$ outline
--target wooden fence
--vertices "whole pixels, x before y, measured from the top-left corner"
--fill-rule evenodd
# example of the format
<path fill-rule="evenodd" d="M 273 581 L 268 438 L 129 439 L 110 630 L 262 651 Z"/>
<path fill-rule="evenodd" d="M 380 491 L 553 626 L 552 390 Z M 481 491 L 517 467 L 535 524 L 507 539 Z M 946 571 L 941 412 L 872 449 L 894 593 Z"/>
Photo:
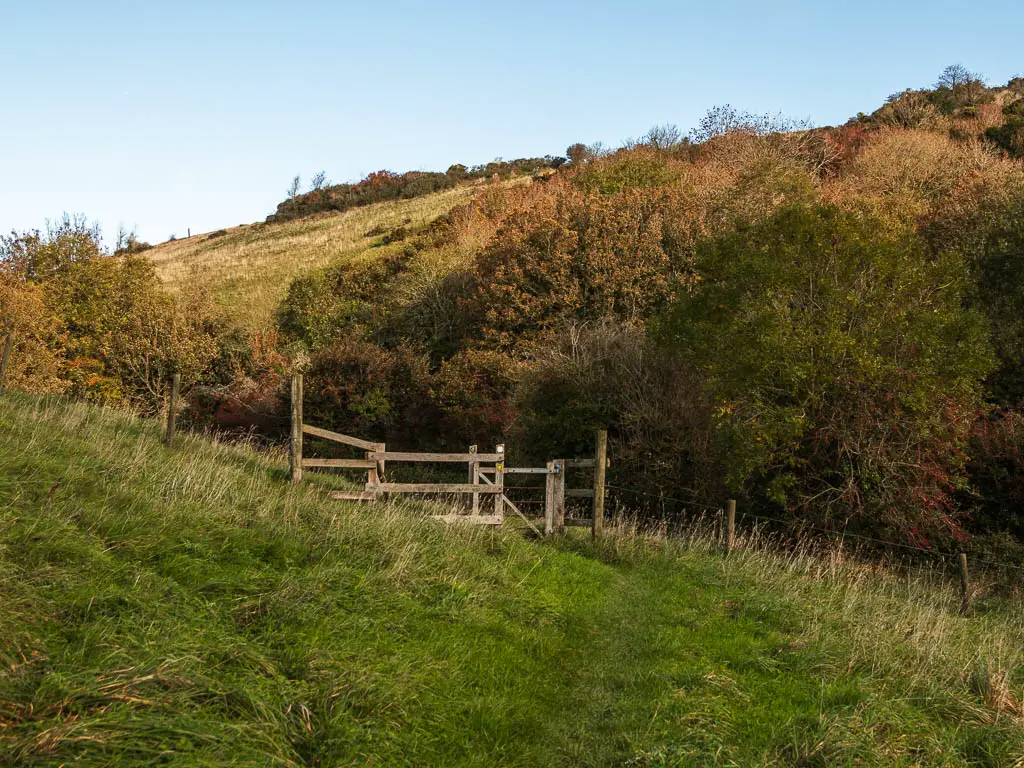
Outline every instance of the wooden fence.
<path fill-rule="evenodd" d="M 366 471 L 366 480 L 362 491 L 331 491 L 330 498 L 341 500 L 372 502 L 387 494 L 428 494 L 445 496 L 462 495 L 469 499 L 469 514 L 453 513 L 437 517 L 450 521 L 465 521 L 482 524 L 502 525 L 507 510 L 522 518 L 534 532 L 541 533 L 534 523 L 540 521 L 524 513 L 516 503 L 506 495 L 506 475 L 541 475 L 545 477 L 543 535 L 562 533 L 567 525 L 589 526 L 597 538 L 603 533 L 607 434 L 600 430 L 595 445 L 595 457 L 583 459 L 557 459 L 547 462 L 545 467 L 506 467 L 504 444 L 497 445 L 492 453 L 480 453 L 476 445 L 471 446 L 463 453 L 388 451 L 385 443 L 377 443 L 308 424 L 303 421 L 302 398 L 303 386 L 301 374 L 297 374 L 292 378 L 290 461 L 292 482 L 300 482 L 305 469 L 330 468 Z M 466 483 L 440 482 L 399 483 L 390 481 L 385 473 L 387 465 L 398 463 L 441 464 L 467 464 Z M 304 456 L 304 435 L 345 445 L 363 452 L 362 458 L 313 458 Z M 566 479 L 569 469 L 594 469 L 592 487 L 566 489 Z M 592 514 L 590 518 L 566 518 L 566 498 L 591 500 Z M 492 497 L 494 502 L 484 501 L 484 497 Z"/>

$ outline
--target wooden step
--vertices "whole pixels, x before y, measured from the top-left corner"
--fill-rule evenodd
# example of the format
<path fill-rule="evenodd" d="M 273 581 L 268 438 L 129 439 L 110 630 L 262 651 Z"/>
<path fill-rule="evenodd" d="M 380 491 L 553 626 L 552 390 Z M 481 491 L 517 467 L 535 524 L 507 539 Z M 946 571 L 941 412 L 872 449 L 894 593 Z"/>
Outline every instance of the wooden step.
<path fill-rule="evenodd" d="M 466 514 L 450 513 L 452 514 L 438 515 L 431 516 L 435 519 L 450 523 L 468 523 L 500 526 L 503 522 L 503 517 L 494 515 L 485 516 Z"/>
<path fill-rule="evenodd" d="M 328 498 L 335 500 L 351 501 L 370 502 L 376 501 L 380 498 L 380 494 L 372 492 L 362 491 L 333 491 L 328 494 Z"/>

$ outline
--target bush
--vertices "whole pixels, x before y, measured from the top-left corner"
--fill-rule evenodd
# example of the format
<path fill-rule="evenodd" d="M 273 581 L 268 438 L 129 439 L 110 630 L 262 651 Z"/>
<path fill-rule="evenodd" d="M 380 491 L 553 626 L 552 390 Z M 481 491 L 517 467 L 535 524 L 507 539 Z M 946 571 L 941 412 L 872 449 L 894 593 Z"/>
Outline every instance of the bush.
<path fill-rule="evenodd" d="M 60 318 L 49 307 L 43 286 L 22 280 L 0 267 L 0 345 L 5 344 L 8 333 L 14 333 L 14 344 L 3 384 L 7 388 L 37 394 L 61 393 L 67 390 L 70 385 L 66 377 L 66 362 L 63 355 L 66 338 Z"/>
<path fill-rule="evenodd" d="M 1005 409 L 994 411 L 977 420 L 970 433 L 968 471 L 971 483 L 969 494 L 962 494 L 961 501 L 971 514 L 966 524 L 972 532 L 977 534 L 1010 533 L 1019 541 L 1024 541 L 1024 520 L 1019 513 L 1024 504 L 1024 413 L 1018 410 Z"/>
<path fill-rule="evenodd" d="M 960 533 L 950 495 L 963 482 L 963 442 L 978 404 L 981 380 L 992 367 L 984 324 L 979 314 L 963 308 L 965 265 L 956 256 L 931 257 L 920 238 L 909 232 L 889 234 L 876 222 L 828 207 L 788 209 L 758 225 L 723 236 L 701 247 L 696 262 L 702 280 L 693 297 L 680 299 L 659 324 L 660 342 L 702 373 L 714 410 L 715 439 L 712 447 L 728 471 L 728 486 L 762 503 L 833 527 L 860 526 L 877 533 L 878 529 L 919 542 Z"/>
<path fill-rule="evenodd" d="M 341 334 L 355 335 L 360 327 L 373 325 L 378 316 L 377 308 L 387 301 L 390 280 L 407 269 L 411 254 L 401 253 L 369 261 L 349 262 L 328 269 L 312 272 L 296 279 L 290 284 L 288 292 L 277 311 L 277 326 L 287 343 L 301 342 L 312 350 L 328 345 Z"/>
<path fill-rule="evenodd" d="M 205 293 L 195 285 L 174 298 L 163 291 L 150 261 L 131 252 L 119 257 L 108 256 L 102 249 L 98 230 L 88 226 L 84 219 L 64 219 L 44 235 L 34 232 L 2 239 L 0 250 L 8 284 L 21 284 L 21 294 L 38 293 L 46 307 L 34 338 L 46 344 L 52 359 L 63 358 L 63 363 L 51 365 L 51 379 L 58 369 L 62 387 L 78 397 L 107 403 L 124 403 L 149 414 L 162 407 L 170 374 L 177 371 L 190 383 L 200 377 L 216 354 L 216 340 L 219 322 Z"/>
<path fill-rule="evenodd" d="M 674 214 L 675 196 L 631 189 L 611 196 L 569 189 L 508 214 L 501 229 L 476 260 L 476 290 L 470 305 L 476 315 L 483 318 L 482 337 L 506 350 L 559 325 L 603 318 L 645 319 L 692 280 L 686 236 L 678 227 Z"/>
<path fill-rule="evenodd" d="M 673 355 L 665 355 L 652 347 L 640 326 L 607 321 L 566 328 L 543 339 L 531 349 L 535 359 L 523 370 L 516 392 L 516 417 L 511 442 L 517 456 L 540 462 L 556 457 L 592 456 L 595 429 L 606 429 L 609 433 L 609 451 L 614 457 L 608 481 L 643 493 L 627 498 L 633 509 L 645 506 L 645 493 L 719 504 L 724 495 L 721 469 L 709 462 L 710 408 L 692 367 Z M 658 512 L 679 511 L 686 505 L 670 504 Z"/>
<path fill-rule="evenodd" d="M 304 393 L 304 420 L 312 424 L 370 440 L 384 442 L 411 449 L 426 449 L 439 443 L 436 426 L 440 421 L 440 411 L 431 396 L 429 368 L 425 357 L 406 347 L 388 351 L 374 344 L 343 337 L 315 355 L 305 376 Z"/>
<path fill-rule="evenodd" d="M 1024 117 L 1012 116 L 1001 126 L 995 126 L 988 128 L 985 132 L 985 138 L 1011 157 L 1018 158 L 1024 157 Z"/>
<path fill-rule="evenodd" d="M 512 397 L 518 376 L 518 366 L 511 358 L 496 352 L 465 350 L 456 354 L 444 362 L 431 378 L 431 395 L 441 412 L 440 433 L 444 442 L 459 450 L 470 444 L 491 447 L 505 440 L 515 415 Z"/>

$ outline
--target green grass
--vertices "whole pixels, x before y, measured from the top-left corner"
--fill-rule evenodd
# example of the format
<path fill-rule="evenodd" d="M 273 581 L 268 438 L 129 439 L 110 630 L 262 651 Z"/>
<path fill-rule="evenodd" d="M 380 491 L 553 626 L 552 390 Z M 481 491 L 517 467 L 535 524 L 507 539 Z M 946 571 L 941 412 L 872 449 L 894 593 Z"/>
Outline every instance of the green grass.
<path fill-rule="evenodd" d="M 725 560 L 705 534 L 672 543 L 621 528 L 595 547 L 580 532 L 559 542 L 532 542 L 512 527 L 497 531 L 448 526 L 425 518 L 422 505 L 363 507 L 322 500 L 330 478 L 289 486 L 282 457 L 190 436 L 167 452 L 154 423 L 80 404 L 0 394 L 0 765 L 507 766 L 845 766 L 1005 766 L 1019 764 L 1024 748 L 1019 706 L 1023 618 L 1014 607 L 983 604 L 970 618 L 956 615 L 956 593 L 926 576 L 909 579 L 829 557 L 774 553 L 754 539 Z"/>

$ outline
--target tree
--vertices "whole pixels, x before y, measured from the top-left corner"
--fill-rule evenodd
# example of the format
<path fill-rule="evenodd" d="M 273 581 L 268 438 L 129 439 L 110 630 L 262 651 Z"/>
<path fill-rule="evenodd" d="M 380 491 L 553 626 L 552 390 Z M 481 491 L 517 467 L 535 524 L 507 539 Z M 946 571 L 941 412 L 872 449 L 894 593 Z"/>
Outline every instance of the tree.
<path fill-rule="evenodd" d="M 936 91 L 948 91 L 953 100 L 953 106 L 959 106 L 965 103 L 974 103 L 981 95 L 984 90 L 984 81 L 981 75 L 970 71 L 961 64 L 951 64 L 943 70 L 935 84 Z"/>
<path fill-rule="evenodd" d="M 293 179 L 287 191 L 286 195 L 287 199 L 294 199 L 300 194 L 301 186 L 301 175 L 296 175 Z"/>
<path fill-rule="evenodd" d="M 46 293 L 42 285 L 22 279 L 0 264 L 0 340 L 5 340 L 8 333 L 14 333 L 14 347 L 4 381 L 5 387 L 35 394 L 59 393 L 67 390 L 68 384 L 63 375 L 65 370 L 64 343 L 65 339 L 61 323 L 48 304 Z"/>
<path fill-rule="evenodd" d="M 689 141 L 675 124 L 654 125 L 641 139 L 641 143 L 646 144 L 656 149 L 663 150 L 668 150 L 685 143 Z"/>
<path fill-rule="evenodd" d="M 693 297 L 679 299 L 659 326 L 659 339 L 702 375 L 714 410 L 716 454 L 733 492 L 749 494 L 756 502 L 838 529 L 851 525 L 924 543 L 942 535 L 959 535 L 950 493 L 963 482 L 963 443 L 980 400 L 980 386 L 992 363 L 984 319 L 963 304 L 966 287 L 964 260 L 952 254 L 932 255 L 918 236 L 909 230 L 892 234 L 878 222 L 828 206 L 788 208 L 757 225 L 727 234 L 699 248 L 695 263 L 701 278 Z"/>
<path fill-rule="evenodd" d="M 468 172 L 466 166 L 462 164 L 453 164 L 447 169 L 446 174 L 447 176 L 456 181 L 463 181 L 467 176 Z"/>
<path fill-rule="evenodd" d="M 312 177 L 310 185 L 310 191 L 314 192 L 322 190 L 328 183 L 326 179 L 326 172 L 322 170 Z"/>
<path fill-rule="evenodd" d="M 482 332 L 488 339 L 502 347 L 515 347 L 566 321 L 586 322 L 606 317 L 642 321 L 659 309 L 676 289 L 684 288 L 692 276 L 684 237 L 676 223 L 683 218 L 672 195 L 646 189 L 624 189 L 611 195 L 571 188 L 558 196 L 541 200 L 533 206 L 512 212 L 476 260 L 475 294 L 467 305 L 484 318 Z"/>
<path fill-rule="evenodd" d="M 20 360 L 31 359 L 33 369 L 23 373 L 24 386 L 35 391 L 70 390 L 73 395 L 97 401 L 126 403 L 150 413 L 161 405 L 169 373 L 177 371 L 193 382 L 206 368 L 217 352 L 215 320 L 210 301 L 199 290 L 172 297 L 163 291 L 151 261 L 133 254 L 127 235 L 120 255 L 110 256 L 103 247 L 98 229 L 82 217 L 64 217 L 59 223 L 49 224 L 45 234 L 36 231 L 0 238 L 0 277 L 7 285 L 0 294 L 1 306 L 23 307 L 22 320 L 0 320 L 0 325 L 10 324 L 23 339 Z M 23 319 L 32 315 L 39 316 L 33 322 Z"/>
<path fill-rule="evenodd" d="M 586 161 L 589 154 L 588 149 L 585 144 L 578 142 L 569 146 L 566 150 L 566 154 L 572 164 L 579 165 Z"/>
<path fill-rule="evenodd" d="M 969 81 L 977 77 L 961 64 L 957 63 L 948 66 L 941 72 L 935 84 L 935 88 L 939 89 L 946 88 L 954 92 Z"/>
<path fill-rule="evenodd" d="M 990 320 L 993 341 L 1000 365 L 988 382 L 991 397 L 1000 404 L 1020 408 L 1024 407 L 1024 289 L 1024 189 L 1004 205 L 995 206 L 989 215 L 991 222 L 983 240 L 972 254 L 977 282 L 979 309 L 987 314 Z"/>
<path fill-rule="evenodd" d="M 59 222 L 47 222 L 46 233 L 36 230 L 20 233 L 12 232 L 10 236 L 0 236 L 0 261 L 23 279 L 42 279 L 62 270 L 71 264 L 88 261 L 104 253 L 99 226 L 90 223 L 81 215 L 70 216 L 66 213 Z"/>
<path fill-rule="evenodd" d="M 810 130 L 813 126 L 809 120 L 790 119 L 781 114 L 768 114 L 758 115 L 745 111 L 740 111 L 728 104 L 712 107 L 699 122 L 698 126 L 691 131 L 690 140 L 694 143 L 702 143 L 735 132 L 745 133 L 757 136 L 764 136 L 779 133 Z"/>

